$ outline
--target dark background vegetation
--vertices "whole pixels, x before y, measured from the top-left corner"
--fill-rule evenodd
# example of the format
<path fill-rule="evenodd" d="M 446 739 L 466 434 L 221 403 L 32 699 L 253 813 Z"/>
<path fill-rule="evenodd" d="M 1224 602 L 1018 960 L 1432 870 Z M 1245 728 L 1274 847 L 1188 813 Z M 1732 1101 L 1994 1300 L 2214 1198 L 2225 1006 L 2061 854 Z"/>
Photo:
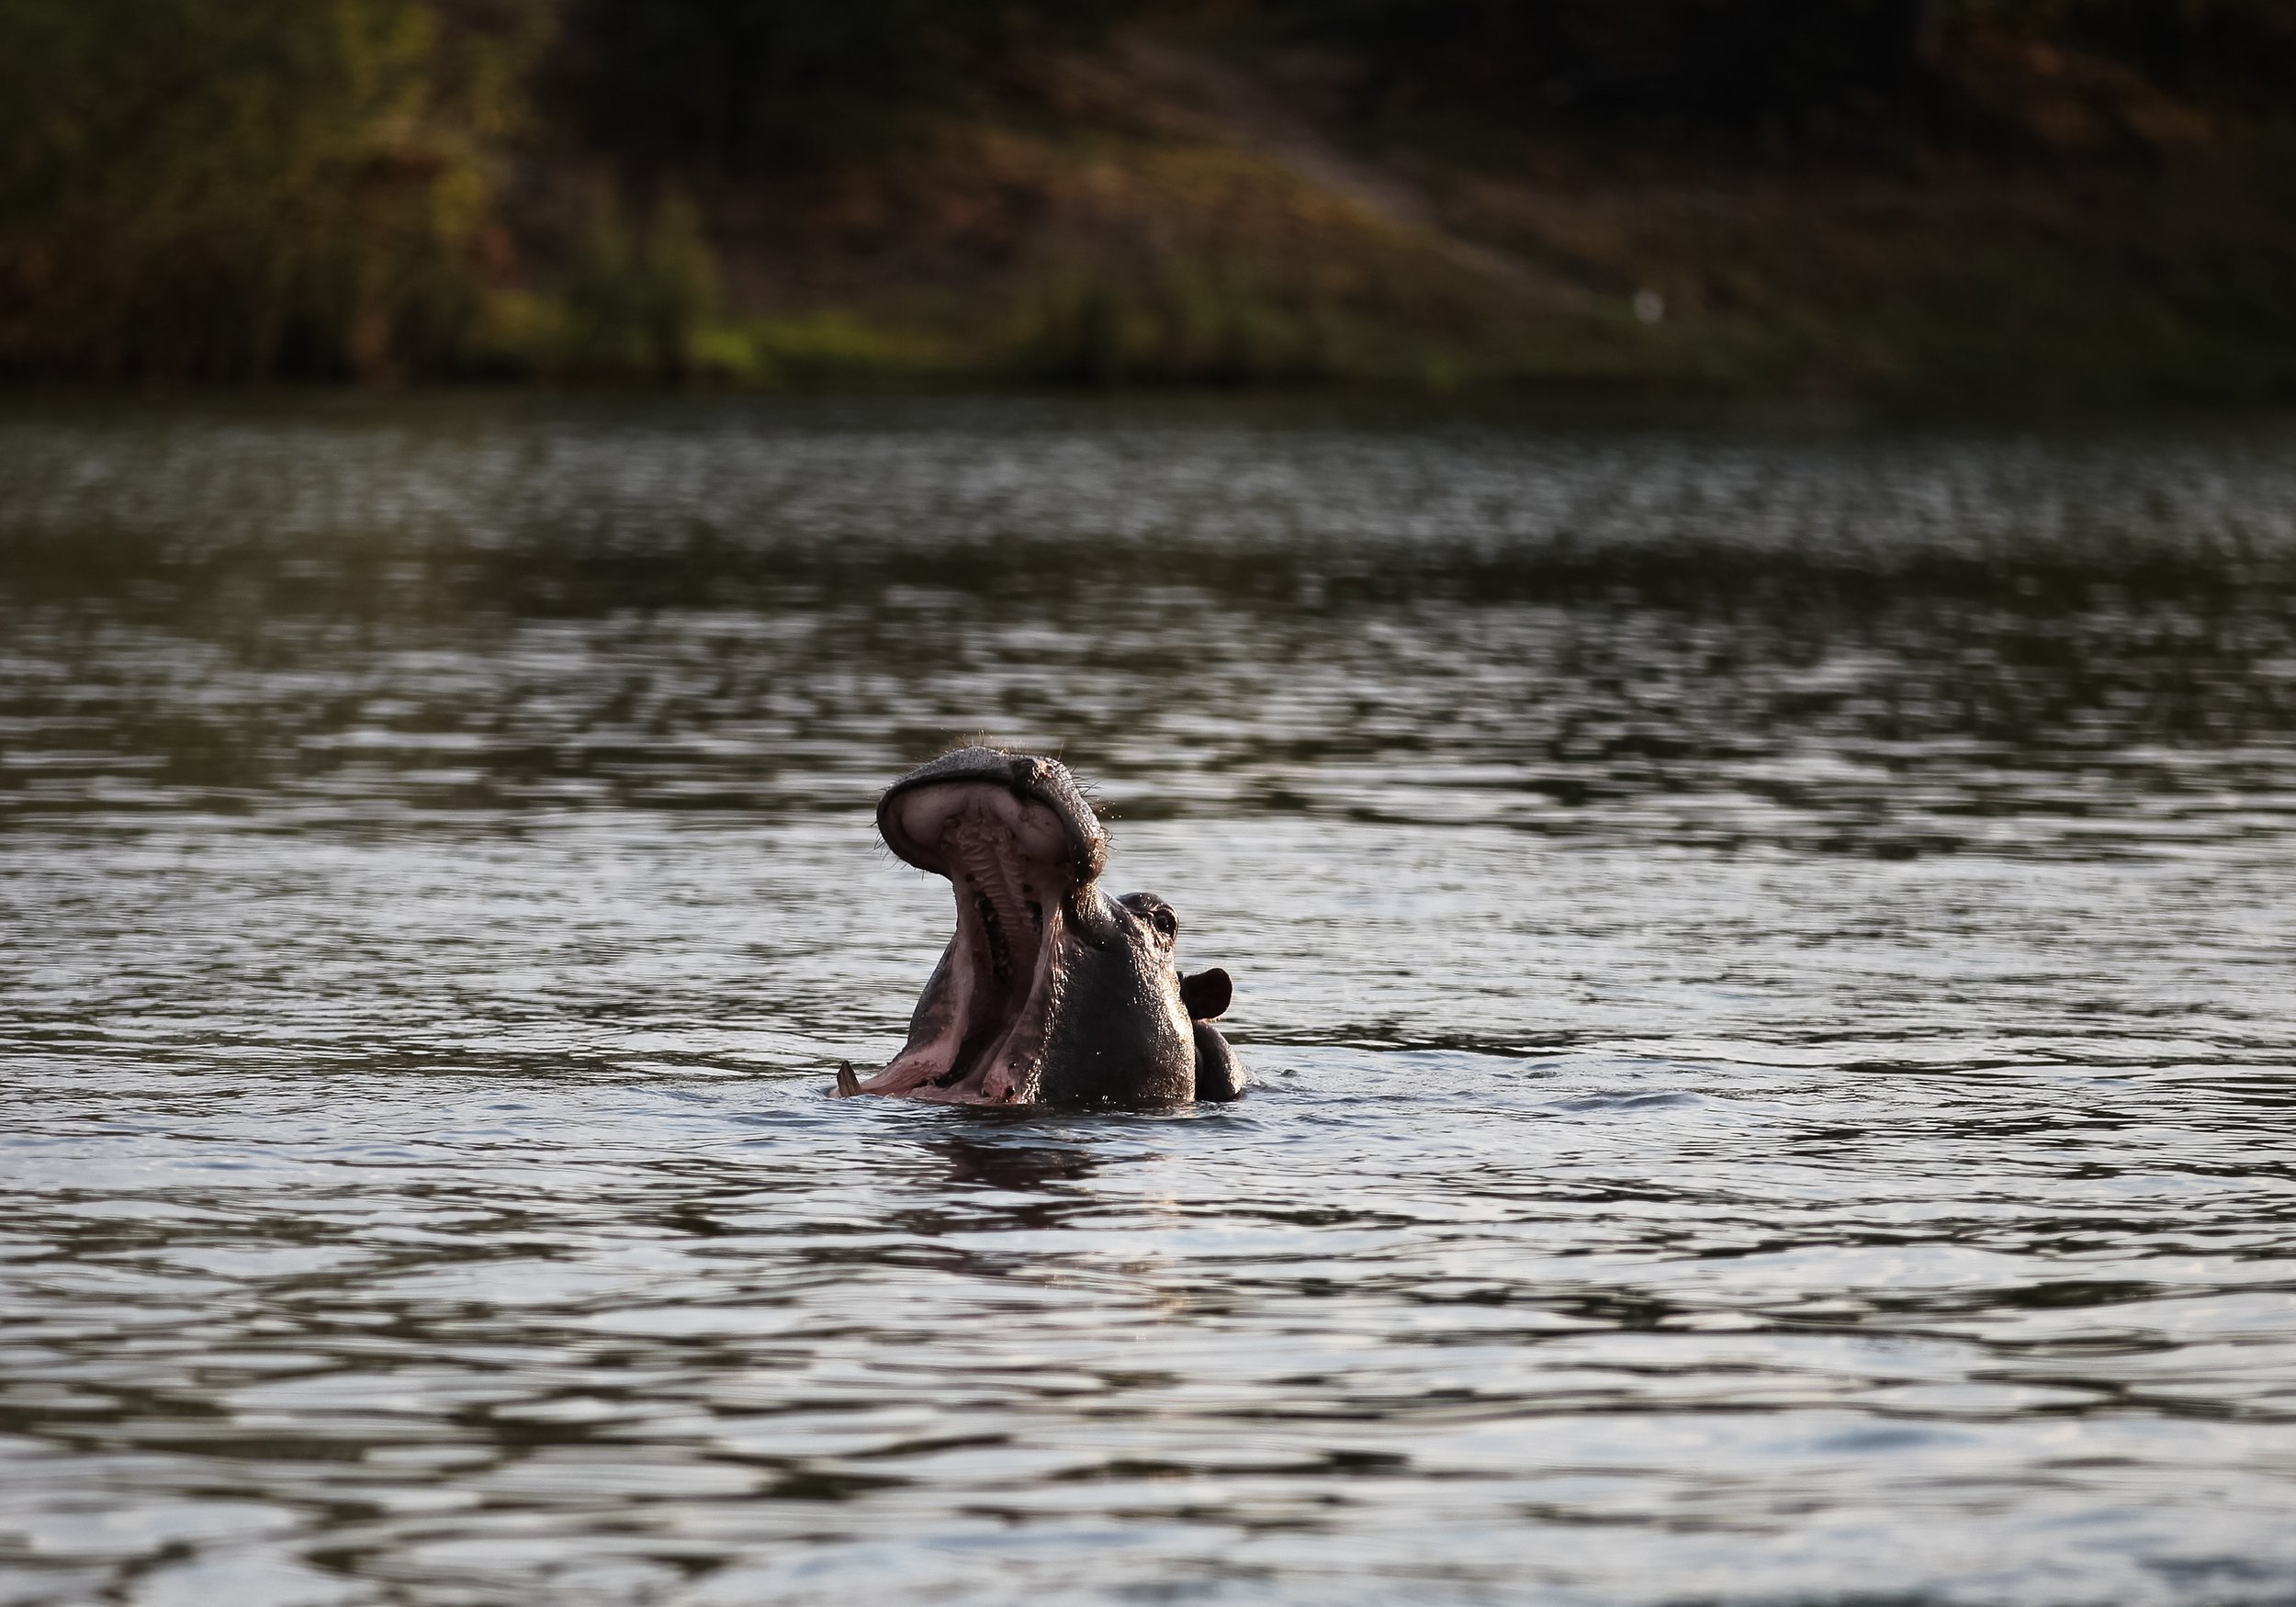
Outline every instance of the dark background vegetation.
<path fill-rule="evenodd" d="M 775 387 L 959 380 L 1594 386 L 1651 390 L 2263 400 L 2296 396 L 2296 8 L 2280 0 L 1267 0 L 1154 6 L 1136 0 L 0 0 L 0 373 L 22 380 L 591 378 Z"/>

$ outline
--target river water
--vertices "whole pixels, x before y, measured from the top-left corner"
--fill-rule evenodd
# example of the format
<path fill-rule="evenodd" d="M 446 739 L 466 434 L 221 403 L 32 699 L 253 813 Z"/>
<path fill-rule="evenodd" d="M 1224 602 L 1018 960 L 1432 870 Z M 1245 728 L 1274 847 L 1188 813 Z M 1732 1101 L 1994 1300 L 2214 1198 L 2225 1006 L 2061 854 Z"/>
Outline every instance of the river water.
<path fill-rule="evenodd" d="M 315 399 L 28 408 L 0 415 L 0 1603 L 737 1606 L 767 1601 L 2274 1603 L 2296 1599 L 2296 432 L 2286 420 L 1934 432 L 1830 416 L 1418 416 L 1292 404 L 912 400 L 760 403 Z M 916 761 L 969 736 L 1066 754 L 1110 817 L 1113 888 L 1159 891 L 1181 912 L 1183 963 L 1231 970 L 1246 1101 L 1170 1115 L 1016 1116 L 826 1097 L 834 1062 L 884 1060 L 950 926 L 947 888 L 873 845 L 873 792 Z"/>

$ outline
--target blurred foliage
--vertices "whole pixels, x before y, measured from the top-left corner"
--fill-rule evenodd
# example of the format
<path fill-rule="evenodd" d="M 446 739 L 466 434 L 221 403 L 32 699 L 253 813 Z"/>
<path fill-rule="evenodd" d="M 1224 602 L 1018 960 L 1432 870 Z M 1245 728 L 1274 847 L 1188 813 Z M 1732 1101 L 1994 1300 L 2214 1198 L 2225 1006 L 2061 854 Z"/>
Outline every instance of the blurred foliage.
<path fill-rule="evenodd" d="M 2296 341 L 2279 294 L 2296 203 L 2296 5 L 2287 0 L 0 0 L 0 376 L 159 381 L 494 375 L 788 386 L 964 373 L 1086 383 L 1464 383 L 1494 377 L 1769 386 L 1795 374 L 1930 376 L 1964 390 L 2043 369 L 2088 387 L 2124 370 L 2178 395 L 2286 393 Z M 1315 110 L 1343 145 L 1446 122 L 1467 137 L 1420 147 L 1503 165 L 1546 132 L 1753 152 L 1764 161 L 1928 153 L 2225 154 L 2222 227 L 2191 230 L 2187 212 L 2125 225 L 2118 259 L 2051 222 L 1996 250 L 1975 224 L 1908 268 L 1912 240 L 1788 217 L 1720 234 L 1638 200 L 1557 229 L 1565 203 L 1495 209 L 1479 246 L 1302 177 L 1286 157 L 1124 90 L 1120 51 L 1084 57 L 1126 27 L 1181 38 L 1274 81 L 1322 84 Z M 1647 285 L 1683 314 L 1646 330 L 1620 311 Z"/>
<path fill-rule="evenodd" d="M 1260 241 L 1248 247 L 1213 240 L 1139 251 L 1127 260 L 1056 257 L 1035 271 L 998 349 L 1020 377 L 1075 385 L 1180 384 L 1214 387 L 1341 382 L 1393 384 L 1438 391 L 1486 375 L 1490 365 L 1521 358 L 1519 309 L 1469 273 L 1426 259 L 1390 230 L 1372 227 L 1348 232 L 1327 220 L 1304 242 Z M 1296 228 L 1303 221 L 1296 212 L 1279 217 Z"/>
<path fill-rule="evenodd" d="M 485 311 L 485 274 L 510 248 L 495 221 L 490 146 L 515 130 L 524 105 L 522 84 L 546 16 L 515 0 L 451 6 L 428 0 L 7 0 L 0 6 L 0 367 L 17 373 L 219 379 L 276 373 L 376 376 L 438 367 L 470 343 Z"/>
<path fill-rule="evenodd" d="M 1046 44 L 1091 39 L 1116 12 L 1120 0 L 568 0 L 567 25 L 546 78 L 548 102 L 598 147 L 641 159 L 701 162 L 735 173 L 762 162 L 873 151 L 892 140 L 916 108 L 958 101 L 1006 75 L 1016 55 Z"/>
<path fill-rule="evenodd" d="M 1299 35 L 1345 49 L 1364 64 L 1366 95 L 1374 99 L 1428 104 L 1464 96 L 1480 110 L 1558 122 L 1641 116 L 1692 125 L 1798 117 L 1823 104 L 1896 93 L 1915 75 L 1929 7 L 1920 0 L 1650 0 L 1628 6 L 1592 0 L 1268 0 L 1268 14 Z"/>
<path fill-rule="evenodd" d="M 630 226 L 617 199 L 608 191 L 595 204 L 589 229 L 573 254 L 562 288 L 563 321 L 552 365 L 568 374 L 586 376 L 637 375 L 661 379 L 683 379 L 697 372 L 701 343 L 720 305 L 716 266 L 695 205 L 681 192 L 665 194 L 641 227 Z"/>
<path fill-rule="evenodd" d="M 1097 273 L 1081 264 L 1062 264 L 1046 274 L 1024 303 L 1012 351 L 1024 376 L 1063 383 L 1103 386 L 1148 381 L 1219 385 L 1312 381 L 1364 375 L 1367 332 L 1326 298 L 1286 294 L 1284 287 L 1269 285 L 1247 264 L 1186 259 L 1165 262 L 1148 275 L 1119 276 Z"/>
<path fill-rule="evenodd" d="M 1521 123 L 1750 133 L 1795 142 L 2052 135 L 2050 103 L 2173 95 L 2198 105 L 2284 112 L 2296 82 L 2296 7 L 2282 0 L 1639 0 L 1633 6 L 1593 0 L 1265 0 L 1265 14 L 1292 37 L 1340 49 L 1362 65 L 1359 110 L 1469 107 Z"/>

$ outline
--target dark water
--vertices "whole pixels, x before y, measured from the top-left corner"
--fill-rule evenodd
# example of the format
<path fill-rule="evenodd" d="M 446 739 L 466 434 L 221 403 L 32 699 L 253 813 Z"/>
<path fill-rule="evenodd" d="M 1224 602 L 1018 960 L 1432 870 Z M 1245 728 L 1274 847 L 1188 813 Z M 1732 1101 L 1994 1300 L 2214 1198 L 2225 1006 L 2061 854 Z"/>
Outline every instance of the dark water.
<path fill-rule="evenodd" d="M 1888 433 L 1818 417 L 1605 424 L 1034 403 L 318 403 L 12 412 L 0 420 L 0 1602 L 179 1604 L 1242 1601 L 2257 1603 L 2296 1601 L 2296 433 L 2276 421 L 2025 434 Z M 1232 1032 L 1260 1083 L 1242 1106 L 1159 1117 L 1014 1118 L 823 1096 L 836 1058 L 884 1059 L 947 930 L 946 889 L 872 846 L 872 792 L 915 760 L 968 734 L 1066 750 L 1112 815 L 1115 885 L 1159 890 L 1182 911 L 1184 961 L 1236 973 Z"/>

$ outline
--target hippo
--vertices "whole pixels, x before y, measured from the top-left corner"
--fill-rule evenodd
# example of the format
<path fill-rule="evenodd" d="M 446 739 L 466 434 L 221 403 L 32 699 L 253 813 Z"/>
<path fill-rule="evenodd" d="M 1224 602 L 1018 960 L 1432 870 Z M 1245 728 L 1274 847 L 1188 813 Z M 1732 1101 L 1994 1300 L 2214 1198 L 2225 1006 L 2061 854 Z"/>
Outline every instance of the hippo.
<path fill-rule="evenodd" d="M 1052 759 L 974 746 L 946 754 L 897 780 L 879 799 L 876 822 L 884 844 L 903 861 L 950 879 L 956 897 L 956 930 L 913 1012 L 906 1048 L 866 1080 L 840 1066 L 836 1092 L 982 1106 L 1150 1108 L 1238 1098 L 1247 1077 L 1213 1020 L 1226 1011 L 1233 991 L 1227 972 L 1215 969 L 1183 977 L 1175 963 L 1179 922 L 1169 904 L 1148 893 L 1112 897 L 1100 888 L 1109 838 L 1068 769 Z"/>

